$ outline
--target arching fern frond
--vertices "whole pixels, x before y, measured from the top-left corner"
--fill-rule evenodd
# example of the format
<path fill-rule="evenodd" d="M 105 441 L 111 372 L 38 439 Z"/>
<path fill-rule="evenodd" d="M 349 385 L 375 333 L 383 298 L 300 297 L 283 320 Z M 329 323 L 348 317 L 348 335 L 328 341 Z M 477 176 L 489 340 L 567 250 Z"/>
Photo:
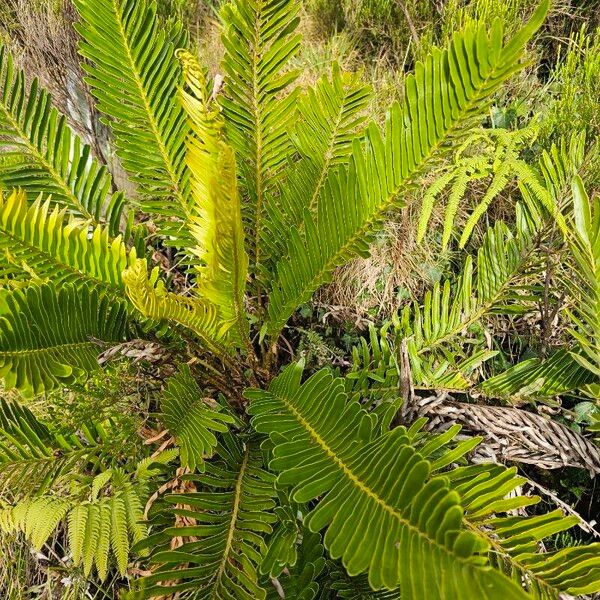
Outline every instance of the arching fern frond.
<path fill-rule="evenodd" d="M 162 396 L 161 405 L 162 418 L 169 431 L 175 438 L 177 444 L 180 448 L 180 457 L 182 465 L 191 469 L 203 470 L 205 458 L 212 456 L 217 445 L 216 432 L 224 433 L 228 431 L 228 424 L 234 423 L 235 419 L 226 413 L 210 406 L 192 375 L 188 366 L 184 365 L 176 375 L 169 379 Z"/>
<path fill-rule="evenodd" d="M 197 244 L 190 250 L 198 257 L 197 295 L 211 302 L 217 309 L 220 318 L 241 343 L 248 338 L 249 327 L 244 308 L 244 296 L 248 267 L 248 257 L 245 250 L 241 210 L 241 200 L 237 186 L 236 161 L 232 150 L 224 138 L 224 123 L 218 105 L 211 103 L 205 77 L 196 59 L 190 53 L 179 53 L 183 63 L 187 89 L 181 90 L 181 100 L 189 119 L 191 132 L 187 140 L 187 163 L 190 171 L 193 202 L 190 231 Z"/>
<path fill-rule="evenodd" d="M 36 199 L 40 193 L 53 196 L 54 201 L 61 204 L 74 214 L 95 223 L 106 223 L 111 235 L 116 235 L 120 229 L 124 206 L 123 194 L 112 192 L 112 181 L 105 166 L 100 165 L 91 155 L 90 150 L 69 128 L 65 118 L 53 107 L 50 95 L 40 88 L 36 79 L 27 90 L 23 71 L 16 70 L 12 58 L 4 45 L 0 44 L 0 149 L 8 160 L 2 163 L 0 170 L 0 183 L 6 188 L 21 188 L 26 191 L 30 201 Z"/>
<path fill-rule="evenodd" d="M 60 209 L 57 205 L 52 206 L 50 198 L 43 203 L 41 197 L 30 207 L 23 192 L 15 191 L 5 199 L 0 193 L 0 279 L 26 281 L 33 277 L 42 280 L 51 280 L 54 285 L 70 284 L 95 284 L 113 293 L 123 290 L 121 274 L 131 261 L 128 257 L 125 245 L 119 237 L 110 239 L 107 228 L 96 226 L 91 232 L 88 226 L 71 218 L 67 219 L 66 208 Z"/>
<path fill-rule="evenodd" d="M 215 306 L 199 298 L 179 295 L 166 290 L 164 282 L 159 279 L 159 269 L 154 269 L 149 278 L 145 259 L 137 259 L 123 274 L 123 279 L 128 297 L 137 310 L 147 318 L 159 320 L 169 320 L 184 326 L 193 332 L 205 345 L 219 356 L 227 350 L 225 345 L 227 329 L 220 320 Z"/>
<path fill-rule="evenodd" d="M 77 28 L 82 36 L 80 52 L 88 61 L 82 65 L 89 75 L 88 81 L 97 100 L 99 110 L 109 117 L 108 122 L 114 134 L 118 154 L 131 179 L 137 184 L 142 208 L 155 216 L 165 241 L 177 247 L 185 247 L 190 241 L 183 223 L 189 214 L 189 192 L 184 155 L 184 142 L 187 131 L 185 116 L 176 99 L 180 73 L 179 65 L 174 55 L 175 49 L 186 44 L 180 25 L 164 24 L 156 16 L 156 4 L 145 0 L 77 0 L 75 4 L 81 18 Z"/>
<path fill-rule="evenodd" d="M 290 60 L 296 53 L 300 44 L 300 36 L 294 33 L 299 21 L 298 14 L 300 3 L 296 0 L 234 0 L 223 5 L 221 13 L 225 51 L 222 68 L 226 76 L 224 94 L 219 99 L 226 115 L 228 138 L 236 153 L 244 190 L 248 197 L 244 210 L 244 218 L 251 236 L 247 241 L 248 252 L 255 273 L 260 273 L 262 260 L 261 251 L 267 207 L 275 201 L 278 180 L 292 150 L 290 132 L 296 113 L 296 93 L 281 94 L 295 79 L 298 71 L 286 69 Z"/>
<path fill-rule="evenodd" d="M 370 439 L 374 421 L 356 402 L 347 402 L 342 379 L 336 379 L 326 370 L 319 371 L 301 385 L 302 365 L 290 366 L 272 382 L 268 390 L 247 390 L 253 427 L 258 431 L 269 434 L 274 445 L 271 468 L 279 472 L 278 485 L 292 487 L 292 500 L 305 502 L 320 498 L 319 504 L 306 516 L 305 524 L 314 532 L 327 527 L 324 543 L 333 559 L 341 558 L 350 577 L 367 572 L 372 589 L 401 589 L 402 593 L 414 598 L 507 598 L 525 598 L 524 593 L 514 583 L 486 566 L 481 552 L 488 548 L 479 536 L 462 528 L 463 513 L 456 493 L 449 490 L 442 481 L 428 478 L 432 466 L 412 445 L 410 439 L 400 427 L 378 438 Z"/>
<path fill-rule="evenodd" d="M 137 581 L 135 590 L 126 596 L 130 600 L 155 597 L 189 590 L 192 595 L 199 598 L 235 598 L 239 600 L 263 600 L 267 594 L 259 584 L 258 567 L 266 551 L 266 545 L 262 537 L 271 533 L 271 524 L 276 519 L 271 511 L 274 506 L 274 477 L 262 468 L 261 452 L 253 440 L 245 444 L 231 436 L 226 436 L 218 449 L 219 461 L 207 462 L 205 474 L 186 476 L 186 480 L 198 488 L 197 492 L 170 495 L 163 498 L 171 507 L 166 516 L 173 514 L 190 524 L 170 527 L 146 541 L 155 547 L 150 561 L 158 566 L 152 574 Z M 171 539 L 180 539 L 177 549 L 170 549 Z"/>
<path fill-rule="evenodd" d="M 406 103 L 401 107 L 398 103 L 391 107 L 384 138 L 374 123 L 368 128 L 365 151 L 355 142 L 349 167 L 337 170 L 329 177 L 317 203 L 315 216 L 305 215 L 305 233 L 301 234 L 293 228 L 289 233 L 289 255 L 278 263 L 276 281 L 269 296 L 267 331 L 271 336 L 277 334 L 298 305 L 306 301 L 319 286 L 329 281 L 335 268 L 356 255 L 367 256 L 369 242 L 389 209 L 400 203 L 399 192 L 415 181 L 448 144 L 450 140 L 456 138 L 488 102 L 491 94 L 523 64 L 520 60 L 523 46 L 540 25 L 549 4 L 544 0 L 531 19 L 512 40 L 503 45 L 501 23 L 496 21 L 489 35 L 482 24 L 477 28 L 470 26 L 463 32 L 455 34 L 449 48 L 443 51 L 434 50 L 425 63 L 418 63 L 414 75 L 409 75 L 406 81 Z"/>
<path fill-rule="evenodd" d="M 97 357 L 100 353 L 97 341 L 119 343 L 125 341 L 128 330 L 126 304 L 111 297 L 102 295 L 97 289 L 87 285 L 77 286 L 67 285 L 57 290 L 53 285 L 45 284 L 41 286 L 13 291 L 4 298 L 8 309 L 0 317 L 0 373 L 6 389 L 18 388 L 24 395 L 36 394 L 75 382 L 86 374 L 99 368 Z"/>

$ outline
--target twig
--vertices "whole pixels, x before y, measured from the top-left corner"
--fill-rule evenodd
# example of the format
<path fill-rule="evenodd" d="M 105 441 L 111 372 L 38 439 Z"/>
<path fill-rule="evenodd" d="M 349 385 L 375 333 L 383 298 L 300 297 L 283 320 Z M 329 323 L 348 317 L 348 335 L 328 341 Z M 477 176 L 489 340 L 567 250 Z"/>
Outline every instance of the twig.
<path fill-rule="evenodd" d="M 595 522 L 589 523 L 578 513 L 570 506 L 566 503 L 558 498 L 554 493 L 533 480 L 528 479 L 527 481 L 530 486 L 537 489 L 542 493 L 549 497 L 556 504 L 566 512 L 571 515 L 576 516 L 579 520 L 578 526 L 584 531 L 591 534 L 596 538 L 600 538 L 600 533 L 594 528 Z"/>

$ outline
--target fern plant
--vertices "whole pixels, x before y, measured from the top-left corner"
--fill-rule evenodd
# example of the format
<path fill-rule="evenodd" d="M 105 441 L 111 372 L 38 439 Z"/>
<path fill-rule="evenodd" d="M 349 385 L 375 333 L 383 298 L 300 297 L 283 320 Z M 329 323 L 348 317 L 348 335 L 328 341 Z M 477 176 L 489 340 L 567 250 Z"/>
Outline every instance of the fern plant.
<path fill-rule="evenodd" d="M 111 567 L 133 576 L 126 597 L 263 598 L 287 592 L 306 599 L 339 592 L 340 597 L 474 599 L 547 597 L 600 590 L 598 545 L 568 548 L 552 555 L 541 552 L 541 539 L 575 524 L 561 514 L 499 517 L 539 501 L 535 496 L 504 497 L 521 483 L 512 470 L 496 465 L 464 466 L 465 456 L 479 440 L 456 441 L 457 427 L 437 436 L 422 432 L 422 420 L 408 427 L 396 424 L 397 394 L 373 410 L 353 382 L 327 368 L 305 375 L 303 363 L 288 358 L 287 324 L 298 308 L 348 260 L 365 254 L 390 211 L 402 208 L 407 191 L 472 132 L 496 90 L 524 65 L 523 48 L 542 22 L 548 5 L 544 1 L 516 34 L 505 40 L 502 23 L 472 24 L 454 35 L 447 49 L 436 49 L 405 78 L 406 101 L 391 105 L 384 128 L 364 118 L 370 91 L 358 78 L 333 67 L 331 75 L 305 91 L 294 84 L 298 73 L 289 66 L 300 45 L 298 0 L 234 0 L 222 8 L 223 90 L 189 52 L 180 25 L 160 22 L 154 3 L 143 0 L 75 0 L 88 81 L 115 139 L 116 152 L 136 189 L 132 198 L 113 193 L 106 173 L 90 158 L 35 84 L 27 91 L 10 58 L 2 52 L 2 136 L 19 157 L 2 175 L 6 191 L 1 206 L 3 288 L 0 307 L 0 372 L 6 388 L 30 396 L 81 384 L 95 368 L 101 349 L 146 341 L 166 346 L 170 360 L 151 371 L 146 424 L 154 427 L 135 461 L 103 447 L 110 434 L 94 428 L 83 442 L 74 431 L 68 439 L 43 426 L 24 405 L 7 403 L 0 433 L 0 459 L 16 473 L 32 472 L 36 461 L 49 465 L 42 480 L 34 476 L 29 491 L 6 487 L 5 528 L 22 529 L 38 548 L 65 518 L 73 561 L 103 579 Z M 509 303 L 505 290 L 517 263 L 526 261 L 533 226 L 520 218 L 518 235 L 500 225 L 489 233 L 481 253 L 476 294 L 466 274 L 451 305 L 447 286 L 441 304 L 429 300 L 423 314 L 401 321 L 415 332 L 420 321 L 426 334 L 410 353 L 424 355 L 442 338 L 454 336 L 491 307 Z M 500 272 L 483 271 L 498 251 L 509 253 Z M 452 369 L 463 377 L 463 362 Z"/>

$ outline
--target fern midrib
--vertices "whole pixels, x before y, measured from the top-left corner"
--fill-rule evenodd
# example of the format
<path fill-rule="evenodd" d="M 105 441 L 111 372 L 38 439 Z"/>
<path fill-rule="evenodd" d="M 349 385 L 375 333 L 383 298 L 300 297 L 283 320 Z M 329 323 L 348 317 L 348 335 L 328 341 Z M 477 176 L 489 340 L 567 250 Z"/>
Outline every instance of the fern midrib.
<path fill-rule="evenodd" d="M 22 128 L 20 123 L 15 119 L 4 103 L 0 103 L 0 106 L 5 116 L 25 147 L 34 158 L 39 161 L 65 195 L 77 209 L 81 215 L 97 224 L 98 222 L 95 217 L 82 205 L 80 200 L 74 193 L 64 180 L 53 164 L 49 162 L 37 146 L 30 141 L 26 131 Z"/>
<path fill-rule="evenodd" d="M 0 356 L 18 356 L 53 352 L 57 352 L 64 349 L 68 349 L 88 347 L 94 347 L 95 345 L 93 342 L 87 341 L 85 342 L 72 342 L 53 345 L 41 348 L 36 348 L 20 350 L 14 350 L 10 351 L 0 350 Z"/>
<path fill-rule="evenodd" d="M 226 565 L 233 546 L 233 542 L 241 503 L 242 485 L 249 459 L 250 446 L 247 444 L 244 453 L 238 476 L 236 481 L 232 509 L 231 519 L 229 525 L 224 551 L 215 578 L 215 584 L 212 590 L 210 598 L 213 600 L 221 600 L 217 594 L 220 590 L 221 580 L 225 572 Z"/>
<path fill-rule="evenodd" d="M 392 205 L 399 192 L 421 174 L 446 140 L 452 137 L 453 132 L 459 130 L 469 114 L 473 113 L 473 108 L 489 95 L 477 93 L 464 108 L 452 126 L 443 133 L 435 144 L 431 146 L 427 155 L 422 157 L 421 162 L 412 173 L 408 174 L 406 178 L 400 181 L 398 186 L 376 207 L 371 215 L 366 218 L 362 226 L 348 240 L 344 245 L 327 260 L 325 264 L 299 292 L 296 297 L 283 304 L 279 312 L 277 322 L 283 312 L 288 316 L 298 306 L 296 299 L 304 297 L 307 293 L 319 286 L 326 274 L 330 272 L 339 264 L 340 260 L 356 243 L 359 239 L 363 238 L 374 223 L 383 218 Z M 485 90 L 491 80 L 497 77 L 497 72 L 495 68 L 480 85 L 478 90 Z M 282 327 L 276 322 L 277 328 L 274 332 L 276 337 Z"/>
<path fill-rule="evenodd" d="M 363 493 L 376 502 L 379 506 L 412 532 L 422 538 L 428 543 L 442 551 L 453 559 L 461 562 L 466 565 L 473 566 L 468 560 L 458 557 L 445 546 L 438 543 L 436 539 L 429 538 L 426 533 L 417 528 L 392 506 L 391 506 L 373 490 L 363 483 L 356 474 L 344 462 L 304 417 L 299 410 L 296 409 L 292 402 L 285 397 L 278 394 L 277 397 L 286 407 L 299 423 L 308 433 L 312 439 L 341 470 L 346 478 Z"/>
<path fill-rule="evenodd" d="M 122 291 L 121 287 L 115 285 L 102 279 L 96 278 L 86 272 L 64 263 L 48 252 L 33 245 L 30 242 L 18 237 L 12 232 L 2 228 L 1 230 L 3 234 L 22 245 L 26 247 L 26 251 L 30 251 L 33 254 L 50 257 L 53 263 L 57 265 L 61 268 L 72 273 L 73 275 L 92 283 L 96 286 L 99 284 L 116 294 Z"/>
<path fill-rule="evenodd" d="M 168 175 L 171 187 L 179 204 L 182 208 L 185 214 L 186 220 L 189 220 L 191 213 L 188 205 L 181 191 L 177 174 L 167 150 L 159 128 L 146 91 L 142 81 L 141 76 L 134 58 L 132 52 L 122 19 L 122 13 L 119 0 L 112 0 L 112 5 L 114 14 L 118 27 L 122 42 L 131 71 L 150 126 Z"/>
<path fill-rule="evenodd" d="M 553 587 L 537 574 L 528 567 L 522 563 L 517 558 L 513 556 L 501 545 L 495 537 L 468 520 L 468 518 L 464 515 L 462 522 L 464 527 L 480 537 L 484 537 L 498 556 L 501 556 L 530 577 L 536 580 L 537 584 L 542 588 L 555 593 L 556 589 Z"/>
<path fill-rule="evenodd" d="M 258 77 L 258 67 L 261 59 L 261 55 L 258 50 L 261 45 L 261 17 L 264 6 L 261 0 L 256 16 L 254 24 L 254 35 L 252 61 L 252 106 L 256 125 L 255 136 L 256 153 L 255 160 L 256 203 L 254 225 L 254 258 L 255 272 L 259 273 L 261 228 L 261 224 L 264 200 L 263 177 L 262 169 L 263 155 L 263 144 L 262 115 L 260 99 L 258 97 L 258 90 L 259 86 Z M 262 291 L 258 290 L 259 302 Z"/>

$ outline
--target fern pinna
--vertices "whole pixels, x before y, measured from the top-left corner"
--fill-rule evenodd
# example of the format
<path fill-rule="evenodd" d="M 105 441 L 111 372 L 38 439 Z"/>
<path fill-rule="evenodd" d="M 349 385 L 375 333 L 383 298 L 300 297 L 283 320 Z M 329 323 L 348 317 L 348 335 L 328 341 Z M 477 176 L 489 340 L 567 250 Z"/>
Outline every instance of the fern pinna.
<path fill-rule="evenodd" d="M 271 598 L 361 598 L 444 599 L 551 598 L 600 590 L 600 555 L 594 543 L 545 552 L 541 541 L 576 524 L 577 519 L 559 511 L 526 513 L 540 498 L 515 492 L 523 482 L 514 469 L 496 464 L 467 464 L 479 438 L 457 438 L 459 427 L 431 433 L 422 419 L 402 424 L 402 368 L 411 368 L 417 385 L 469 390 L 472 371 L 496 355 L 476 345 L 468 351 L 461 343 L 461 332 L 478 325 L 487 313 L 518 307 L 528 296 L 519 279 L 536 270 L 535 248 L 547 222 L 576 223 L 576 234 L 568 239 L 585 308 L 572 310 L 576 345 L 567 360 L 598 379 L 598 206 L 589 207 L 580 179 L 563 169 L 575 196 L 575 213 L 564 215 L 552 200 L 551 171 L 522 166 L 510 140 L 504 142 L 523 188 L 514 231 L 501 222 L 486 232 L 475 262 L 468 258 L 459 281 L 436 285 L 421 304 L 415 304 L 354 350 L 354 366 L 344 375 L 329 367 L 313 372 L 289 357 L 286 325 L 296 310 L 348 260 L 365 255 L 390 212 L 404 207 L 407 191 L 473 134 L 494 94 L 511 75 L 525 66 L 524 47 L 542 23 L 549 3 L 544 0 L 518 32 L 507 40 L 501 22 L 471 23 L 443 49 L 436 49 L 404 79 L 404 102 L 391 104 L 382 128 L 365 115 L 373 90 L 336 65 L 313 86 L 298 86 L 294 59 L 300 46 L 300 0 L 232 0 L 221 9 L 224 86 L 220 88 L 190 50 L 181 24 L 161 22 L 150 0 L 75 0 L 86 79 L 115 141 L 115 152 L 133 185 L 123 194 L 35 83 L 29 86 L 4 47 L 0 50 L 0 145 L 7 154 L 0 169 L 3 191 L 0 203 L 0 371 L 9 399 L 0 400 L 1 528 L 22 534 L 39 550 L 56 535 L 86 581 L 120 577 L 127 598 L 173 597 L 249 600 Z M 100 368 L 121 355 L 139 368 L 135 389 L 127 393 L 125 412 L 140 414 L 138 431 L 121 431 L 113 416 L 64 427 L 42 403 L 22 404 L 13 390 L 28 398 L 71 391 L 90 394 L 103 385 Z M 435 194 L 453 179 L 446 177 L 428 194 L 421 221 L 424 230 Z M 461 193 L 455 193 L 444 242 Z M 164 353 L 124 350 L 161 346 Z M 491 191 L 469 228 L 494 197 Z M 461 164 L 460 187 L 471 167 Z M 503 170 L 493 190 L 509 178 Z"/>

